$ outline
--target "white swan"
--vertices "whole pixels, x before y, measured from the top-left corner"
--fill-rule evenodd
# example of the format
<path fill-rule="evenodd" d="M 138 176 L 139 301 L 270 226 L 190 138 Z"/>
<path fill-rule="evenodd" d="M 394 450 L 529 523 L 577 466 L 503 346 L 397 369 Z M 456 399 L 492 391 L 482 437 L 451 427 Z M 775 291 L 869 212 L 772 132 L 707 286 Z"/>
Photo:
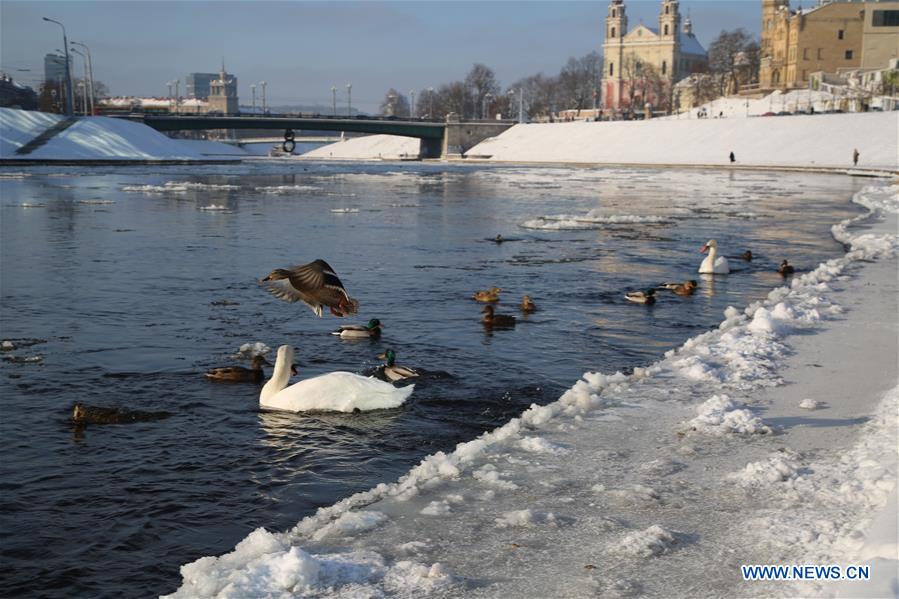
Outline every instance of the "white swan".
<path fill-rule="evenodd" d="M 709 240 L 699 251 L 703 253 L 707 251 L 709 252 L 708 256 L 703 260 L 699 268 L 698 272 L 702 274 L 728 274 L 730 271 L 727 259 L 722 256 L 717 256 L 717 244 L 715 240 Z"/>
<path fill-rule="evenodd" d="M 260 407 L 270 409 L 298 412 L 305 411 L 335 411 L 344 412 L 365 411 L 398 407 L 403 404 L 413 391 L 414 385 L 399 388 L 371 377 L 365 377 L 348 372 L 334 372 L 300 381 L 287 387 L 295 352 L 291 346 L 281 345 L 278 349 L 272 378 L 264 385 L 260 395 Z"/>

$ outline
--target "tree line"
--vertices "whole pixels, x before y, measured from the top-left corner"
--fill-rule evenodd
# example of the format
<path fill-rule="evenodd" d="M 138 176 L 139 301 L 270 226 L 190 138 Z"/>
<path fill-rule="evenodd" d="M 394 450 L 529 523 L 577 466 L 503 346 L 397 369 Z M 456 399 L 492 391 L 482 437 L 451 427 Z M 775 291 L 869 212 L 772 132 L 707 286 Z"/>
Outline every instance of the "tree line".
<path fill-rule="evenodd" d="M 561 110 L 581 110 L 598 106 L 603 65 L 602 55 L 594 51 L 580 57 L 570 57 L 556 75 L 535 74 L 522 78 L 503 88 L 491 67 L 480 63 L 474 64 L 463 80 L 446 83 L 414 92 L 414 108 L 413 99 L 393 88 L 387 91 L 380 106 L 380 113 L 387 116 L 445 118 L 447 114 L 454 113 L 465 119 L 516 118 L 521 103 L 526 115 L 533 119 L 550 118 Z M 696 99 L 704 102 L 738 90 L 740 86 L 758 81 L 760 55 L 758 42 L 743 28 L 722 32 L 710 45 L 708 51 L 709 64 L 706 70 L 693 74 L 691 81 Z M 652 65 L 639 62 L 632 57 L 621 65 L 623 78 L 636 82 L 626 90 L 632 100 L 637 96 L 659 98 L 658 110 L 675 110 L 677 101 L 673 93 L 673 82 Z"/>

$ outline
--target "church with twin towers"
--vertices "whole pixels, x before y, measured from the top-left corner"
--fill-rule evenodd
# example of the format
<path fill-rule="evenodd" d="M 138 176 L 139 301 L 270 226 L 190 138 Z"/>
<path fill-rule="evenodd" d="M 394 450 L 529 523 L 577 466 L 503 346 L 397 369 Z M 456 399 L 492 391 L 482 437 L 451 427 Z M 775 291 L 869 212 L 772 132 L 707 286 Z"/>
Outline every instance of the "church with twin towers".
<path fill-rule="evenodd" d="M 682 19 L 678 0 L 661 0 L 657 28 L 641 24 L 628 31 L 628 20 L 624 0 L 610 0 L 605 26 L 605 41 L 603 45 L 603 75 L 601 81 L 601 96 L 604 109 L 616 111 L 642 111 L 649 105 L 657 105 L 670 94 L 673 85 L 692 73 L 706 70 L 708 63 L 708 55 L 693 33 L 690 18 Z"/>

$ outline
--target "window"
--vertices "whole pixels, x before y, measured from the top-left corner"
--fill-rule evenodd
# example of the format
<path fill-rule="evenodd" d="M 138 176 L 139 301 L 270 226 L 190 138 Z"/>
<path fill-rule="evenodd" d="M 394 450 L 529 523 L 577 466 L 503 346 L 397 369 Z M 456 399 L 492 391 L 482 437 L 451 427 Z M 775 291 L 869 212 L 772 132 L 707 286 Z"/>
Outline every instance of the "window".
<path fill-rule="evenodd" d="M 610 62 L 609 71 L 609 75 L 610 77 L 614 76 L 614 63 Z"/>
<path fill-rule="evenodd" d="M 802 59 L 804 60 L 808 60 L 808 48 L 803 48 L 802 53 Z"/>
<path fill-rule="evenodd" d="M 817 51 L 817 59 L 819 60 L 823 59 L 823 50 L 822 48 L 818 48 Z"/>
<path fill-rule="evenodd" d="M 666 23 L 666 25 L 664 25 L 664 35 L 666 35 L 666 37 L 669 33 L 669 27 Z M 666 9 L 667 11 L 667 6 Z"/>
<path fill-rule="evenodd" d="M 844 38 L 844 30 L 838 30 L 838 38 L 839 40 L 843 40 Z"/>
<path fill-rule="evenodd" d="M 611 29 L 611 38 L 615 38 L 616 36 L 616 29 L 617 28 L 613 27 Z"/>
<path fill-rule="evenodd" d="M 845 59 L 848 60 L 852 60 L 853 56 L 853 52 L 852 50 L 849 50 L 845 51 Z"/>
<path fill-rule="evenodd" d="M 611 17 L 616 17 L 616 9 L 613 8 L 611 12 Z"/>
<path fill-rule="evenodd" d="M 668 15 L 669 13 L 669 7 L 667 4 L 665 7 L 665 14 Z"/>
<path fill-rule="evenodd" d="M 894 27 L 899 26 L 899 10 L 873 10 L 872 25 L 876 27 Z"/>
<path fill-rule="evenodd" d="M 662 62 L 661 71 L 662 75 L 665 75 L 667 72 L 667 61 L 663 60 Z"/>

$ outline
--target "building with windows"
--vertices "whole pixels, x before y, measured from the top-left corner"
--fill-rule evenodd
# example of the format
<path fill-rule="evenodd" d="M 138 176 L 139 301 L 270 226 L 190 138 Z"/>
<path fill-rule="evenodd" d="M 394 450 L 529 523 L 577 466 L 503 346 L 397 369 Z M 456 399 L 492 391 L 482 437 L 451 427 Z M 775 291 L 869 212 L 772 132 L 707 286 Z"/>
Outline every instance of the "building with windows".
<path fill-rule="evenodd" d="M 215 73 L 191 73 L 186 76 L 185 81 L 186 86 L 185 93 L 188 98 L 194 98 L 204 100 L 208 98 L 210 94 L 210 86 L 211 82 L 219 78 L 219 74 Z"/>
<path fill-rule="evenodd" d="M 233 115 L 239 113 L 239 106 L 237 84 L 237 78 L 225 72 L 224 60 L 220 72 L 216 78 L 210 82 L 210 92 L 208 98 L 208 111 L 211 113 L 218 113 L 226 115 Z"/>
<path fill-rule="evenodd" d="M 66 63 L 65 56 L 57 54 L 46 54 L 44 58 L 44 81 L 47 83 L 55 82 L 57 86 L 60 82 L 64 82 L 66 77 Z"/>
<path fill-rule="evenodd" d="M 603 49 L 604 66 L 601 86 L 603 107 L 608 110 L 620 110 L 643 111 L 647 103 L 657 106 L 668 101 L 674 83 L 693 73 L 707 70 L 708 54 L 693 34 L 691 21 L 687 18 L 682 23 L 678 0 L 661 0 L 658 29 L 641 24 L 629 31 L 624 0 L 611 0 L 608 8 Z"/>
<path fill-rule="evenodd" d="M 783 89 L 807 87 L 812 72 L 836 73 L 841 70 L 863 68 L 886 68 L 890 59 L 899 57 L 899 1 L 872 1 L 868 2 L 835 0 L 831 1 L 821 0 L 812 8 L 790 11 L 789 0 L 762 0 L 761 60 L 759 77 L 761 89 Z"/>

